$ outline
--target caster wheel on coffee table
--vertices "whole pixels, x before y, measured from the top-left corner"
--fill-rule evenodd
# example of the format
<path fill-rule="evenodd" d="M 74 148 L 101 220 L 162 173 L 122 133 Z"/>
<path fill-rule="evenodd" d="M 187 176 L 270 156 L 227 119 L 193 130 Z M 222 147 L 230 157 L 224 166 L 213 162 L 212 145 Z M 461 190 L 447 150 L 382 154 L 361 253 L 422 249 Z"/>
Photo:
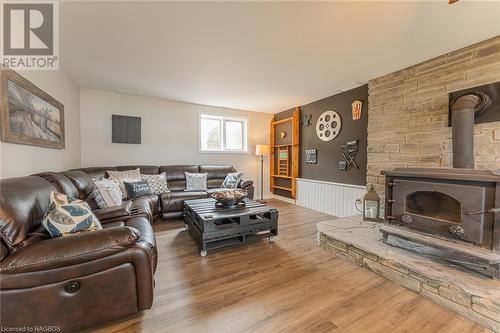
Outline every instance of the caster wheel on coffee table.
<path fill-rule="evenodd" d="M 203 257 L 207 256 L 207 251 L 203 250 L 200 251 L 200 256 Z"/>
<path fill-rule="evenodd" d="M 273 242 L 274 240 L 274 236 L 268 236 L 268 240 L 269 242 Z"/>

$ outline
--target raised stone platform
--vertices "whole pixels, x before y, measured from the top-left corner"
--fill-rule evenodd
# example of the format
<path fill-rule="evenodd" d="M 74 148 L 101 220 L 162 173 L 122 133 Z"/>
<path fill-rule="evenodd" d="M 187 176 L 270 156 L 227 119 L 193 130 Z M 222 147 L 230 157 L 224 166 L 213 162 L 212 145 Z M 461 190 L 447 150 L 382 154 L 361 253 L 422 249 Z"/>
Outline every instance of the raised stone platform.
<path fill-rule="evenodd" d="M 364 221 L 359 216 L 319 222 L 317 226 L 319 242 L 319 246 L 357 265 L 368 269 L 419 294 L 484 326 L 500 333 L 500 281 L 494 280 L 488 277 L 446 262 L 433 260 L 426 253 L 426 249 L 419 244 L 410 244 L 411 251 L 396 246 L 409 246 L 400 240 L 389 238 L 388 243 L 384 245 L 379 228 L 384 224 Z"/>

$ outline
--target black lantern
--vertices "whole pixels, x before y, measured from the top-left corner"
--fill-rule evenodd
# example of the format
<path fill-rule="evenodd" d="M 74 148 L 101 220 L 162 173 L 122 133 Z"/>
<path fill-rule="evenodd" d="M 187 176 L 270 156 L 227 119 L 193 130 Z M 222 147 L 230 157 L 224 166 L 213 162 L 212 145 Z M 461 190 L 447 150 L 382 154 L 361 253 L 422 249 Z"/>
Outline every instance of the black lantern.
<path fill-rule="evenodd" d="M 371 185 L 369 189 L 363 198 L 362 203 L 362 210 L 363 220 L 368 221 L 379 222 L 381 221 L 380 216 L 380 198 L 376 192 L 374 185 Z M 357 199 L 356 204 L 361 203 L 361 199 Z M 357 206 L 358 210 L 361 210 L 358 208 Z"/>

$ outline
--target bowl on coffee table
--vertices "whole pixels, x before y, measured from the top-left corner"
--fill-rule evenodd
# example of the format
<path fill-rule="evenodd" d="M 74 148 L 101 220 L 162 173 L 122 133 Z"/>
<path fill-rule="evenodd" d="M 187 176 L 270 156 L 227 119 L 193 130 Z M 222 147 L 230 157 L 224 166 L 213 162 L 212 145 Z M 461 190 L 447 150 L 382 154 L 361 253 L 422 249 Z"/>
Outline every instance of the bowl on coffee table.
<path fill-rule="evenodd" d="M 248 195 L 246 191 L 241 189 L 234 189 L 229 190 L 223 190 L 212 193 L 210 196 L 216 200 L 216 207 L 230 208 L 239 206 L 244 204 L 244 200 Z"/>

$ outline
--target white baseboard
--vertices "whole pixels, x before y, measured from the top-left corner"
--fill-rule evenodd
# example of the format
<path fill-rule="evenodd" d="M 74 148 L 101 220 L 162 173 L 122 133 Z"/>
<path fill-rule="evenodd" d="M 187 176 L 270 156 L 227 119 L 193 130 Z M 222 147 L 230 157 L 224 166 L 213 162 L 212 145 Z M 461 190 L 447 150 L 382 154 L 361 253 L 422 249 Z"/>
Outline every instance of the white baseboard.
<path fill-rule="evenodd" d="M 289 198 L 282 196 L 274 194 L 273 194 L 269 196 L 269 199 L 274 199 L 283 201 L 288 203 L 295 204 L 297 204 L 296 203 L 295 199 Z"/>

